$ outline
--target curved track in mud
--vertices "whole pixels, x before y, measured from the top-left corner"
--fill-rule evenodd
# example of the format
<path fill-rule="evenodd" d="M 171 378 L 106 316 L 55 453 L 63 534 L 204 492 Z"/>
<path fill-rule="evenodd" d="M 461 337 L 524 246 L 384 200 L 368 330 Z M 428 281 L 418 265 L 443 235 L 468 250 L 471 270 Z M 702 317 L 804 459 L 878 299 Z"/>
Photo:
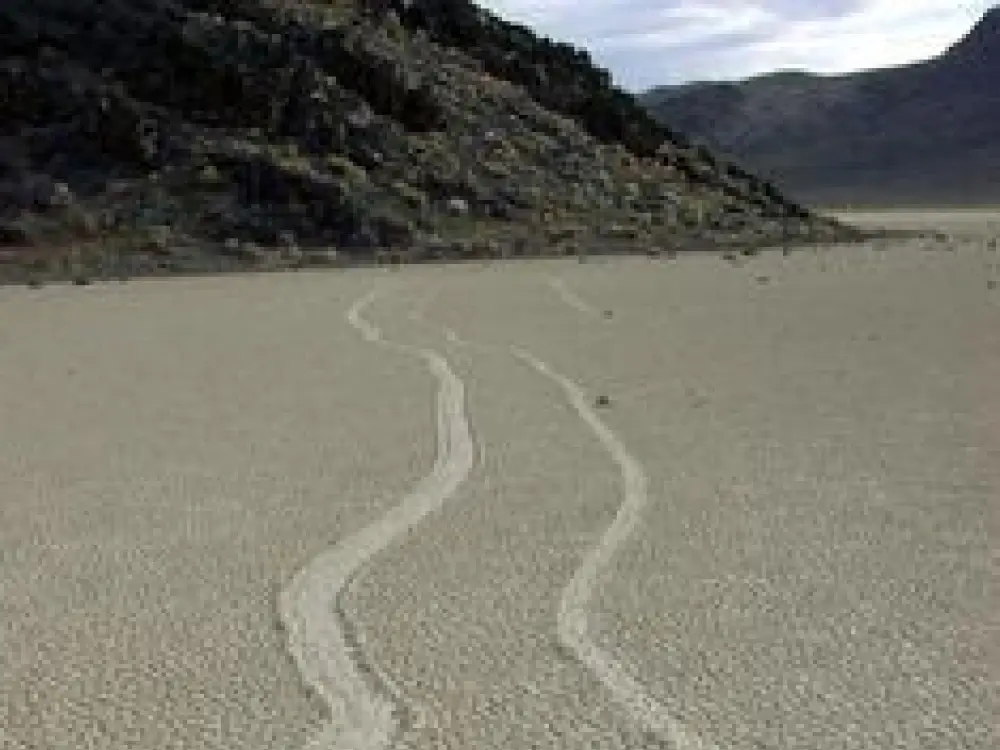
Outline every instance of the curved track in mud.
<path fill-rule="evenodd" d="M 374 556 L 450 498 L 468 475 L 474 462 L 474 446 L 465 410 L 465 387 L 444 358 L 433 351 L 385 340 L 378 328 L 362 317 L 362 311 L 378 297 L 376 289 L 353 304 L 346 316 L 349 323 L 370 343 L 421 357 L 438 380 L 437 409 L 437 458 L 431 472 L 389 513 L 315 558 L 293 578 L 279 598 L 280 615 L 288 635 L 288 646 L 304 681 L 320 696 L 330 712 L 330 721 L 307 743 L 308 750 L 373 750 L 388 746 L 397 728 L 392 703 L 372 690 L 361 673 L 355 655 L 357 647 L 334 611 L 339 597 L 357 571 Z"/>

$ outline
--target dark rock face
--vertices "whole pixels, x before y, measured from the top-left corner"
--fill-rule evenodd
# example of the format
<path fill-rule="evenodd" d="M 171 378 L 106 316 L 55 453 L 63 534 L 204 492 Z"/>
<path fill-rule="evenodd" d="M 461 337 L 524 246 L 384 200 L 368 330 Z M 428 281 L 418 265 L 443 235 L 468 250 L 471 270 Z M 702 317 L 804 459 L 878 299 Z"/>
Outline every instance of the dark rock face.
<path fill-rule="evenodd" d="M 703 83 L 653 89 L 640 97 L 654 117 L 771 177 L 790 193 L 812 203 L 834 205 L 934 205 L 1000 202 L 1000 79 L 1000 7 L 995 7 L 965 36 L 938 57 L 908 66 L 836 76 L 820 76 L 798 72 L 775 73 L 736 83 Z"/>
<path fill-rule="evenodd" d="M 317 3 L 289 11 L 253 0 L 3 0 L 0 13 L 0 240 L 7 245 L 76 247 L 75 265 L 114 251 L 116 258 L 145 246 L 147 235 L 169 228 L 168 256 L 177 242 L 185 248 L 159 267 L 177 268 L 198 252 L 223 257 L 251 242 L 257 249 L 235 255 L 259 258 L 292 238 L 298 248 L 335 248 L 360 259 L 387 245 L 412 248 L 414 258 L 435 255 L 421 245 L 437 239 L 471 248 L 505 242 L 534 247 L 543 229 L 573 238 L 613 226 L 642 243 L 656 233 L 773 237 L 794 218 L 810 232 L 851 234 L 786 199 L 768 183 L 689 144 L 651 118 L 633 98 L 612 86 L 608 73 L 593 66 L 587 54 L 506 23 L 463 0 L 365 0 L 357 5 Z"/>

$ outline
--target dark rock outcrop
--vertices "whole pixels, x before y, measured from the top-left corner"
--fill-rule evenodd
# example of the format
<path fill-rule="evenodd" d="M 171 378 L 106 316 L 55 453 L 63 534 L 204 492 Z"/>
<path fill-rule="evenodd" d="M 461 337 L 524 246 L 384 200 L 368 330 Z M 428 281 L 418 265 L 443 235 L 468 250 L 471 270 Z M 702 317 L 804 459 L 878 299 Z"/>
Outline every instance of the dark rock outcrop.
<path fill-rule="evenodd" d="M 198 270 L 230 267 L 229 257 L 251 258 L 269 267 L 286 259 L 290 236 L 305 256 L 329 258 L 331 247 L 349 262 L 371 259 L 388 246 L 417 258 L 470 254 L 485 246 L 501 254 L 568 251 L 574 247 L 619 250 L 675 245 L 761 243 L 789 237 L 830 239 L 857 235 L 783 197 L 772 185 L 691 145 L 653 119 L 581 50 L 539 38 L 464 1 L 418 0 L 285 6 L 253 0 L 4 0 L 0 9 L 0 242 L 38 259 L 50 251 L 55 265 L 73 267 L 135 256 L 174 271 L 199 258 Z M 153 235 L 158 252 L 147 252 Z"/>

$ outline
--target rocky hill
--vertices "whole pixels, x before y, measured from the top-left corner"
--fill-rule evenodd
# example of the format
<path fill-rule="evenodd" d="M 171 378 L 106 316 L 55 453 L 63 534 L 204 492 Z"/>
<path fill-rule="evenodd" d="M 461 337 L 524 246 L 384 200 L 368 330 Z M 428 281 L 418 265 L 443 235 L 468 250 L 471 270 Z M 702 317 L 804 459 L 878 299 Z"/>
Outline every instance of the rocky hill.
<path fill-rule="evenodd" d="M 857 233 L 784 198 L 772 185 L 695 147 L 652 119 L 634 98 L 613 87 L 607 73 L 593 66 L 585 52 L 537 36 L 461 0 L 266 3 L 262 0 L 3 0 L 0 11 L 0 256 L 10 265 L 85 274 L 125 263 L 134 271 L 172 272 L 372 260 L 391 250 L 406 260 L 681 247 L 857 237 Z"/>
<path fill-rule="evenodd" d="M 934 59 L 904 66 L 845 75 L 822 76 L 799 72 L 781 72 L 734 83 L 700 83 L 653 89 L 640 98 L 658 119 L 776 181 L 790 195 L 816 205 L 979 205 L 1000 203 L 1000 55 L 1000 6 L 987 12 L 967 35 Z"/>

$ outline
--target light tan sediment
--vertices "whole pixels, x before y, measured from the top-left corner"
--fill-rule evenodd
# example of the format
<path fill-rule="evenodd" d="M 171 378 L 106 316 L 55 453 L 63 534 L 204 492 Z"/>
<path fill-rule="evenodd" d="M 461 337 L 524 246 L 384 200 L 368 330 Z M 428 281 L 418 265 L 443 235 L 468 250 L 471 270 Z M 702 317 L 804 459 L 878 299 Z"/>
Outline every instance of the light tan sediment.
<path fill-rule="evenodd" d="M 410 711 L 398 747 L 494 748 L 579 746 L 636 747 L 646 742 L 645 734 L 622 713 L 616 715 L 610 695 L 560 642 L 557 630 L 561 594 L 588 552 L 615 518 L 620 502 L 618 469 L 553 386 L 501 350 L 493 356 L 470 346 L 452 346 L 449 358 L 467 384 L 472 427 L 485 454 L 453 501 L 416 528 L 405 543 L 387 550 L 352 584 L 345 606 L 364 635 L 366 656 L 392 673 Z M 387 334 L 433 347 L 444 338 L 436 327 L 399 319 L 387 328 Z"/>
<path fill-rule="evenodd" d="M 306 690 L 290 657 L 276 615 L 277 594 L 299 568 L 325 549 L 385 513 L 432 467 L 435 380 L 417 358 L 390 355 L 362 340 L 341 316 L 353 299 L 370 287 L 375 275 L 361 272 L 134 281 L 126 285 L 5 290 L 0 301 L 0 474 L 2 586 L 5 629 L 0 667 L 0 705 L 8 744 L 14 748 L 300 747 L 326 717 L 326 707 Z"/>
<path fill-rule="evenodd" d="M 468 474 L 474 461 L 474 449 L 465 412 L 465 387 L 444 358 L 433 350 L 385 340 L 380 328 L 365 318 L 365 309 L 377 300 L 378 287 L 357 299 L 346 312 L 346 319 L 368 343 L 422 359 L 439 383 L 434 429 L 437 445 L 436 459 L 429 473 L 415 485 L 385 515 L 342 540 L 307 563 L 279 595 L 279 613 L 288 635 L 288 645 L 303 680 L 321 696 L 331 716 L 306 745 L 306 750 L 377 750 L 390 746 L 399 730 L 400 695 L 379 671 L 364 664 L 357 639 L 351 635 L 352 626 L 342 615 L 341 595 L 350 581 L 365 564 L 452 497 Z"/>
<path fill-rule="evenodd" d="M 432 465 L 435 381 L 417 358 L 371 346 L 338 316 L 377 277 L 399 285 L 365 316 L 390 339 L 441 352 L 467 386 L 468 414 L 482 457 L 454 497 L 370 561 L 339 602 L 366 658 L 403 696 L 398 747 L 643 747 L 656 744 L 596 677 L 560 644 L 557 628 L 564 591 L 622 509 L 621 469 L 554 383 L 509 356 L 508 346 L 521 346 L 607 404 L 596 413 L 645 470 L 647 499 L 633 528 L 592 583 L 586 623 L 600 649 L 687 728 L 722 748 L 993 748 L 997 713 L 996 497 L 1000 495 L 1000 294 L 985 283 L 998 264 L 988 243 L 965 238 L 946 248 L 932 242 L 771 253 L 729 264 L 718 257 L 555 262 L 159 282 L 81 289 L 7 290 L 0 299 L 0 435 L 14 426 L 17 450 L 0 455 L 4 604 L 15 627 L 3 650 L 2 708 L 11 709 L 13 746 L 119 747 L 142 731 L 152 746 L 299 747 L 325 716 L 322 703 L 309 701 L 272 619 L 274 596 L 300 566 L 393 507 Z M 553 276 L 590 308 L 614 315 L 586 315 L 558 295 Z"/>
<path fill-rule="evenodd" d="M 575 310 L 586 315 L 596 315 L 596 310 L 585 301 L 580 298 L 575 292 L 566 285 L 565 279 L 558 276 L 552 276 L 547 280 L 549 285 L 565 303 Z"/>
<path fill-rule="evenodd" d="M 565 284 L 591 306 L 615 311 L 613 319 L 595 320 L 575 310 L 551 290 L 528 292 L 527 271 L 495 286 L 454 284 L 428 307 L 427 316 L 453 328 L 461 338 L 524 346 L 561 372 L 571 372 L 589 394 L 607 394 L 611 405 L 600 415 L 648 471 L 650 500 L 637 531 L 615 556 L 591 606 L 599 644 L 652 691 L 657 700 L 703 737 L 723 747 L 969 747 L 985 749 L 995 744 L 998 609 L 995 571 L 1000 463 L 1000 299 L 983 282 L 990 248 L 966 242 L 953 251 L 900 245 L 766 254 L 735 267 L 716 258 L 685 258 L 673 263 L 563 264 Z"/>

